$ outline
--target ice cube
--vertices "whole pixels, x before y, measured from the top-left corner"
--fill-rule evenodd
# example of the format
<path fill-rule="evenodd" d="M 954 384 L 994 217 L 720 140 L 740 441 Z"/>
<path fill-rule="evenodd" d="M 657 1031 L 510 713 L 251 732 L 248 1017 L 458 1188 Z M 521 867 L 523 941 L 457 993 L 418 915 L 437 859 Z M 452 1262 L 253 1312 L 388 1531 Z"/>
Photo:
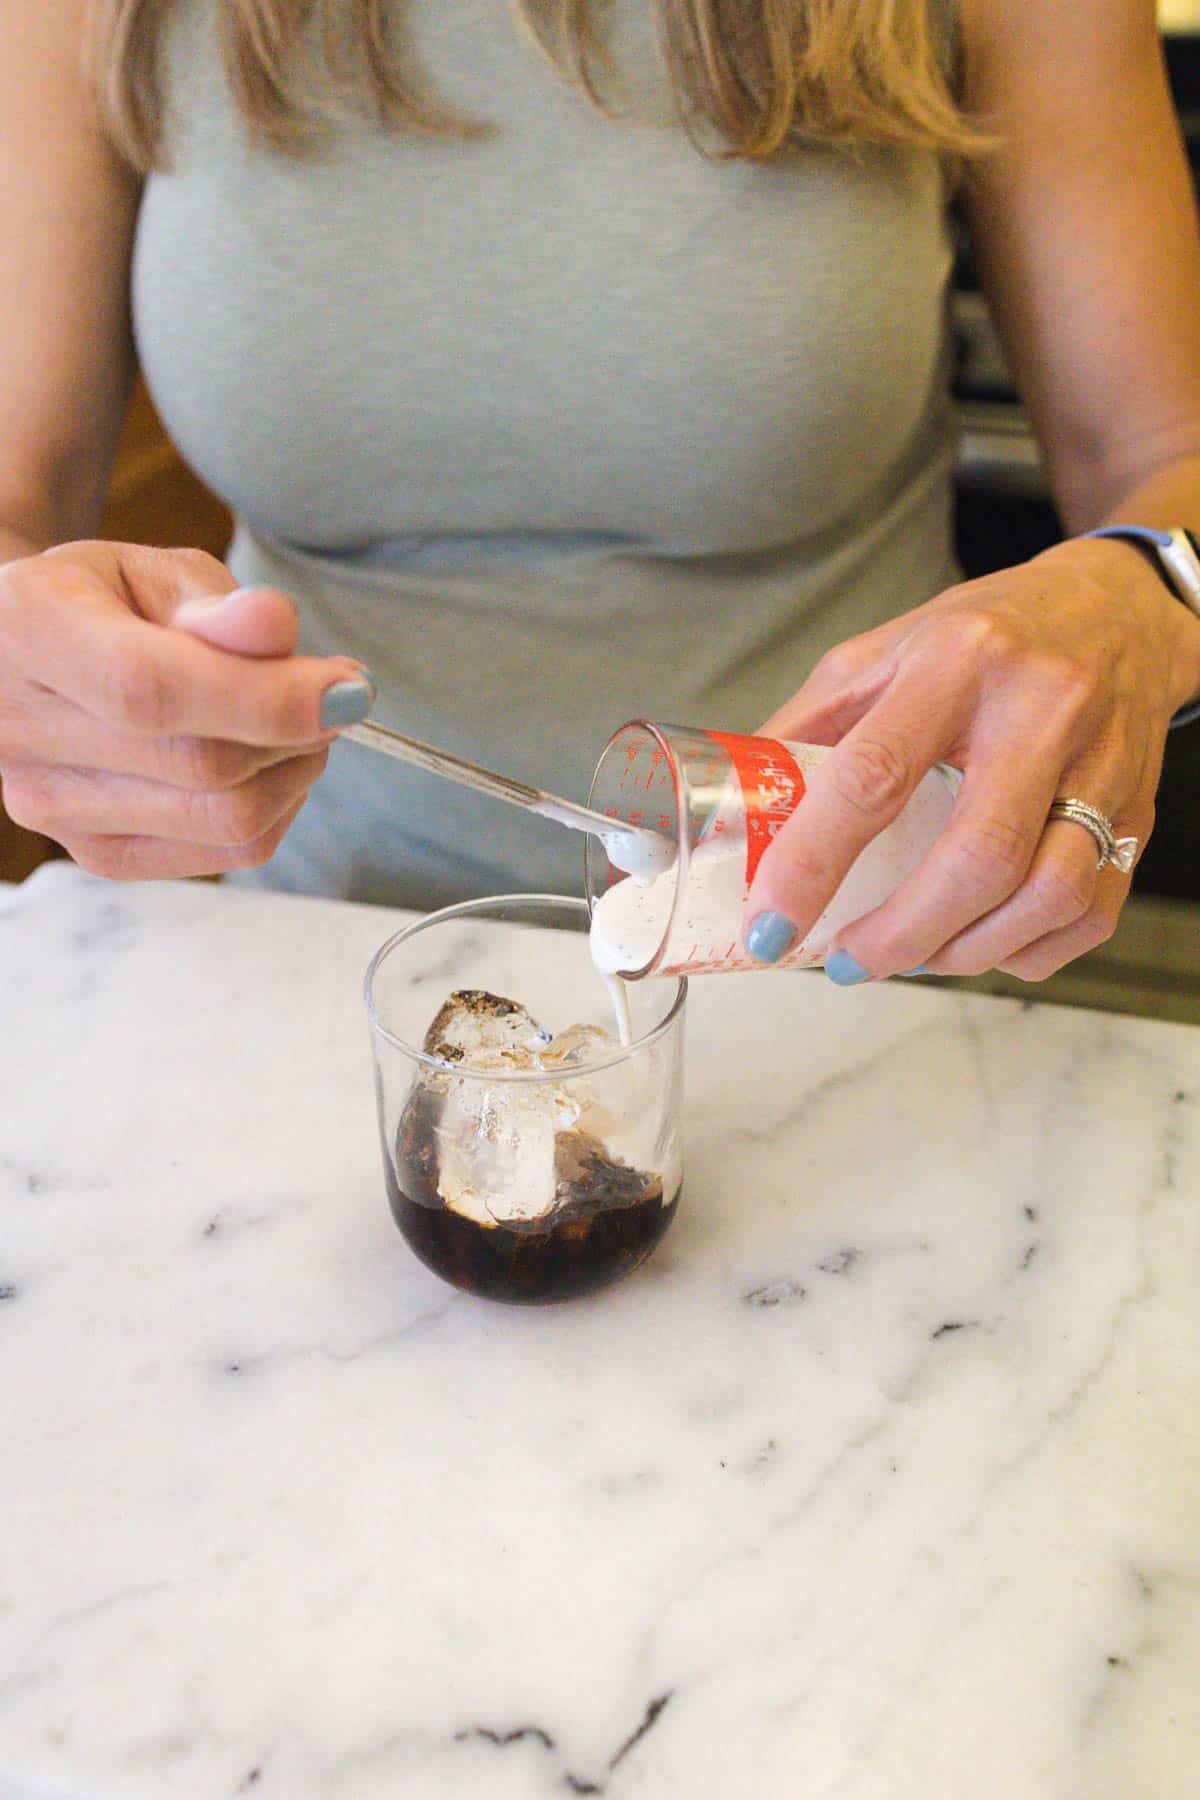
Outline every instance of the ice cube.
<path fill-rule="evenodd" d="M 575 1109 L 565 1114 L 537 1085 L 479 1080 L 488 1071 L 539 1070 L 539 1054 L 551 1037 L 522 1005 L 505 997 L 474 989 L 452 992 L 433 1020 L 423 1041 L 426 1052 L 465 1072 L 426 1072 L 421 1083 L 437 1100 L 422 1107 L 417 1123 L 431 1144 L 427 1161 L 438 1201 L 484 1225 L 543 1213 L 554 1201 L 553 1135 L 559 1120 L 574 1121 Z"/>
<path fill-rule="evenodd" d="M 586 1052 L 578 1074 L 572 1073 L 571 1087 L 580 1104 L 579 1127 L 603 1144 L 612 1157 L 639 1167 L 660 1166 L 654 1159 L 659 1118 L 657 1068 L 648 1073 L 648 1064 L 660 1053 L 653 1048 L 637 1058 L 618 1059 L 598 1068 L 593 1065 L 621 1047 L 605 1034 L 592 1031 L 586 1039 Z"/>
<path fill-rule="evenodd" d="M 596 1025 L 574 1024 L 557 1034 L 539 1054 L 540 1065 L 548 1069 L 560 1068 L 566 1070 L 582 1069 L 609 1056 L 620 1048 L 618 1041 L 609 1033 Z"/>
<path fill-rule="evenodd" d="M 437 1127 L 444 1102 L 445 1078 L 422 1072 L 414 1083 L 400 1118 L 395 1145 L 396 1174 L 402 1193 L 416 1203 L 434 1208 L 441 1206 L 442 1200 L 437 1188 Z"/>
<path fill-rule="evenodd" d="M 550 1039 L 524 1007 L 506 998 L 478 990 L 458 990 L 443 1003 L 424 1036 L 423 1049 L 444 1063 L 461 1067 L 536 1067 L 536 1051 Z M 403 1190 L 422 1204 L 436 1207 L 445 1203 L 441 1190 L 439 1132 L 448 1099 L 455 1087 L 451 1070 L 424 1070 L 419 1074 L 402 1113 L 395 1146 L 398 1177 Z M 450 1128 L 458 1138 L 467 1130 L 465 1123 L 452 1117 Z M 454 1112 L 460 1112 L 468 1090 L 463 1089 Z"/>
<path fill-rule="evenodd" d="M 460 1214 L 482 1224 L 526 1224 L 548 1213 L 554 1205 L 558 1178 L 556 1170 L 556 1137 L 577 1123 L 580 1101 L 557 1083 L 489 1082 L 466 1075 L 451 1078 L 434 1130 L 437 1149 L 437 1189 L 444 1203 Z"/>
<path fill-rule="evenodd" d="M 663 1194 L 663 1176 L 633 1166 L 644 1133 L 637 1130 L 646 1100 L 635 1071 L 618 1064 L 586 1080 L 581 1073 L 620 1047 L 611 1035 L 595 1025 L 572 1025 L 553 1039 L 519 1003 L 479 990 L 459 990 L 443 1004 L 424 1039 L 425 1050 L 451 1067 L 422 1071 L 402 1119 L 397 1147 L 415 1194 L 481 1225 L 535 1230 L 552 1219 L 577 1219 Z M 563 1077 L 539 1082 L 487 1079 L 489 1070 L 505 1076 L 523 1068 Z M 628 1163 L 616 1151 L 610 1138 L 627 1139 L 633 1126 Z"/>
<path fill-rule="evenodd" d="M 537 1066 L 532 1055 L 551 1042 L 551 1036 L 520 1003 L 480 990 L 457 990 L 445 1001 L 425 1034 L 424 1051 L 445 1061 L 469 1066 Z"/>
<path fill-rule="evenodd" d="M 660 1175 L 644 1172 L 610 1156 L 602 1143 L 586 1130 L 561 1130 L 557 1135 L 555 1147 L 556 1186 L 554 1216 L 556 1223 L 587 1218 L 599 1212 L 622 1209 L 644 1201 L 663 1198 L 663 1181 Z"/>

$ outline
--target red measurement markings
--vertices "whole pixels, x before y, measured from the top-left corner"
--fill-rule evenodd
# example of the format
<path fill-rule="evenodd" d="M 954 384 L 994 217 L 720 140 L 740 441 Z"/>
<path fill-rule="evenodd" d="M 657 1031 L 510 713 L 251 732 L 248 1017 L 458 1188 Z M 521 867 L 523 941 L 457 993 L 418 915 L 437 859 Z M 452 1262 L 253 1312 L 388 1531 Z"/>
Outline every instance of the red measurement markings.
<path fill-rule="evenodd" d="M 625 745 L 626 767 L 617 786 L 623 791 L 630 787 L 650 792 L 655 787 L 671 787 L 672 778 L 666 753 L 651 739 L 643 739 Z"/>
<path fill-rule="evenodd" d="M 677 960 L 666 965 L 657 972 L 664 976 L 692 976 L 702 974 L 724 972 L 738 972 L 760 966 L 741 956 L 734 955 L 720 960 L 701 961 L 694 958 Z"/>
<path fill-rule="evenodd" d="M 625 871 L 621 870 L 608 857 L 607 862 L 607 886 L 611 887 L 620 879 L 624 877 Z M 604 812 L 605 816 L 615 820 L 620 820 L 620 815 L 616 806 L 610 805 L 605 807 Z"/>
<path fill-rule="evenodd" d="M 734 765 L 742 791 L 747 827 L 747 889 L 752 882 L 764 852 L 805 794 L 804 778 L 795 759 L 785 745 L 762 739 L 713 731 L 708 734 L 724 748 Z"/>

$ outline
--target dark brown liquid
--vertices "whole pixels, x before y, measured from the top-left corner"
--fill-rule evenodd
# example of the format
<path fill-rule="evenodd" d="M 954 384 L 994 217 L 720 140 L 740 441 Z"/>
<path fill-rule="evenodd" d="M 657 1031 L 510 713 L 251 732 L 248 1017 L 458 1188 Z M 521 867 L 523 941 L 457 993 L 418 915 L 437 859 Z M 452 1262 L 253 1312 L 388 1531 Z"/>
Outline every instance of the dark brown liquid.
<path fill-rule="evenodd" d="M 627 1275 L 647 1259 L 663 1237 L 677 1209 L 678 1191 L 665 1204 L 660 1181 L 648 1188 L 646 1177 L 600 1158 L 577 1166 L 568 1203 L 558 1206 L 550 1222 L 483 1225 L 447 1207 L 437 1192 L 433 1123 L 435 1103 L 418 1091 L 410 1101 L 397 1138 L 395 1160 L 385 1152 L 384 1160 L 391 1211 L 412 1251 L 437 1275 L 464 1290 L 483 1297 L 518 1304 L 553 1303 L 589 1294 Z"/>
<path fill-rule="evenodd" d="M 501 1225 L 483 1226 L 443 1206 L 436 1209 L 413 1201 L 401 1191 L 389 1165 L 387 1171 L 390 1205 L 400 1231 L 419 1258 L 437 1275 L 463 1289 L 483 1297 L 518 1304 L 550 1303 L 587 1295 L 625 1276 L 646 1260 L 660 1241 L 675 1214 L 678 1196 L 665 1206 L 660 1196 L 585 1218 L 567 1219 L 541 1231 L 517 1230 Z"/>

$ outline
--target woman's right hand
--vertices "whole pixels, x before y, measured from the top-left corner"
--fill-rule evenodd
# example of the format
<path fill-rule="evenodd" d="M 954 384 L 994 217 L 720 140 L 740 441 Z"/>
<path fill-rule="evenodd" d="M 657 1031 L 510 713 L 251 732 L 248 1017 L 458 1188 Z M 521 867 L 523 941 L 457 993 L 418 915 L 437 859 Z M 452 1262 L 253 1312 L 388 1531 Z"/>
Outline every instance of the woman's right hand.
<path fill-rule="evenodd" d="M 374 695 L 367 675 L 352 659 L 298 657 L 296 610 L 274 589 L 239 590 L 225 566 L 202 552 L 96 542 L 73 543 L 0 565 L 0 778 L 6 810 L 15 822 L 59 841 L 83 869 L 116 879 L 186 877 L 257 866 L 272 855 L 325 765 L 336 727 L 365 716 Z"/>

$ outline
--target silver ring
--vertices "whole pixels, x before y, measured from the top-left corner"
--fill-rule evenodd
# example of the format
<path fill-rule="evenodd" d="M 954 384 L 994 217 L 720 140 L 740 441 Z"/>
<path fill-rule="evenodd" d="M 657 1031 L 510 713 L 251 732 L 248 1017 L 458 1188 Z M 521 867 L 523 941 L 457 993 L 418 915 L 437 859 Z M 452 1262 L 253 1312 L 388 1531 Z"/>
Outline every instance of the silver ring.
<path fill-rule="evenodd" d="M 1112 821 L 1097 808 L 1078 798 L 1065 797 L 1054 802 L 1050 809 L 1049 818 L 1070 821 L 1082 826 L 1092 835 L 1099 851 L 1097 868 L 1102 869 L 1110 863 L 1123 873 L 1131 873 L 1138 848 L 1138 840 L 1135 836 L 1118 838 Z"/>

